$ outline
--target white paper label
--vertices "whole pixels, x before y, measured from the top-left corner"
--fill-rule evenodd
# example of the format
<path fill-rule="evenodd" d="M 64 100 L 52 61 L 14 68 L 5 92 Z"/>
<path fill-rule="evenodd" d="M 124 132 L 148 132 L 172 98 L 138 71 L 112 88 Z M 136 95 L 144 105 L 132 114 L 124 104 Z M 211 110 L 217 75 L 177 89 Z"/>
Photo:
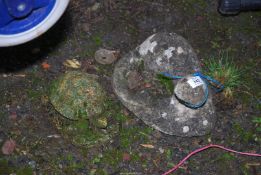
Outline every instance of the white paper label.
<path fill-rule="evenodd" d="M 195 88 L 204 84 L 203 80 L 198 76 L 196 76 L 191 78 L 187 81 L 189 85 L 193 88 Z"/>

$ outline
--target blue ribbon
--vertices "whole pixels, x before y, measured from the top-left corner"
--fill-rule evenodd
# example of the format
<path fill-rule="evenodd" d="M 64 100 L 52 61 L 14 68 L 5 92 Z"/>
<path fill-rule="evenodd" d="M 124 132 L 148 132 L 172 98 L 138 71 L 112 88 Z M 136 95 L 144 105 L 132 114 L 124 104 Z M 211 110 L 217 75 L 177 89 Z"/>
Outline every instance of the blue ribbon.
<path fill-rule="evenodd" d="M 203 100 L 198 103 L 194 104 L 187 101 L 182 100 L 180 99 L 176 96 L 178 100 L 186 106 L 193 109 L 197 109 L 203 106 L 206 102 L 208 98 L 209 94 L 208 89 L 208 85 L 210 85 L 214 88 L 216 92 L 220 92 L 224 89 L 224 85 L 218 81 L 214 79 L 209 76 L 205 75 L 200 72 L 195 72 L 195 73 L 191 75 L 195 76 L 199 76 L 204 82 L 204 96 Z M 162 72 L 161 75 L 162 75 L 169 78 L 174 79 L 181 79 L 185 77 L 183 76 L 178 76 L 170 74 L 166 72 Z"/>

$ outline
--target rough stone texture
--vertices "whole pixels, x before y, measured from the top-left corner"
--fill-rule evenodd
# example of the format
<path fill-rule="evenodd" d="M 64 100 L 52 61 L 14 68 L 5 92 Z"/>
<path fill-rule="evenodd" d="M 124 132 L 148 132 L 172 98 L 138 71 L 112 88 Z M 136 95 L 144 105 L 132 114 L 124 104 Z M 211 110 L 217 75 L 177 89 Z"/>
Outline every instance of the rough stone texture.
<path fill-rule="evenodd" d="M 189 75 L 185 77 L 177 82 L 176 87 L 175 85 L 174 93 L 178 99 L 182 100 L 183 101 L 187 102 L 191 104 L 198 104 L 202 102 L 204 100 L 205 94 L 206 89 L 204 88 L 207 88 L 206 84 L 202 85 L 204 84 L 198 86 L 194 88 L 187 82 L 190 80 L 195 76 Z"/>
<path fill-rule="evenodd" d="M 117 60 L 119 55 L 119 52 L 118 51 L 114 51 L 105 49 L 100 49 L 96 51 L 95 54 L 95 59 L 98 63 L 103 64 L 111 64 Z"/>
<path fill-rule="evenodd" d="M 178 102 L 178 101 L 174 95 L 166 95 L 167 93 L 161 93 L 162 90 L 156 84 L 155 77 L 161 72 L 166 72 L 177 75 L 185 76 L 200 70 L 199 62 L 192 48 L 184 38 L 174 33 L 158 33 L 151 36 L 147 39 L 139 46 L 117 62 L 113 77 L 113 85 L 115 93 L 125 106 L 148 125 L 167 134 L 181 136 L 197 136 L 207 134 L 212 128 L 215 121 L 214 108 L 211 96 L 203 107 L 196 110 L 189 108 Z M 146 88 L 139 88 L 135 90 L 129 88 L 128 77 L 128 73 L 135 71 L 141 73 L 143 81 L 151 82 L 153 86 Z M 178 81 L 172 81 L 176 84 Z"/>

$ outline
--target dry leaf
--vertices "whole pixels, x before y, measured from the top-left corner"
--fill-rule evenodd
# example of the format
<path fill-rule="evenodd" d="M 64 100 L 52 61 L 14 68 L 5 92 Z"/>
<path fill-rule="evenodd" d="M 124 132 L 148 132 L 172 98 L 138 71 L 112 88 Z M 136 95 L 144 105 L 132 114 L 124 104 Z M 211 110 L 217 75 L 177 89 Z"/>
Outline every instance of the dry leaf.
<path fill-rule="evenodd" d="M 42 64 L 42 68 L 46 70 L 50 68 L 51 67 L 50 64 L 46 63 L 48 62 L 43 62 Z"/>
<path fill-rule="evenodd" d="M 54 135 L 49 135 L 46 137 L 51 138 L 60 138 L 61 136 L 57 134 L 52 134 Z"/>
<path fill-rule="evenodd" d="M 146 148 L 153 149 L 154 147 L 154 145 L 148 144 L 139 144 L 142 146 Z"/>
<path fill-rule="evenodd" d="M 16 77 L 26 77 L 26 75 L 24 74 L 17 74 L 12 76 Z"/>
<path fill-rule="evenodd" d="M 74 59 L 68 59 L 62 64 L 65 66 L 71 68 L 77 69 L 81 67 L 81 64 L 78 60 Z"/>

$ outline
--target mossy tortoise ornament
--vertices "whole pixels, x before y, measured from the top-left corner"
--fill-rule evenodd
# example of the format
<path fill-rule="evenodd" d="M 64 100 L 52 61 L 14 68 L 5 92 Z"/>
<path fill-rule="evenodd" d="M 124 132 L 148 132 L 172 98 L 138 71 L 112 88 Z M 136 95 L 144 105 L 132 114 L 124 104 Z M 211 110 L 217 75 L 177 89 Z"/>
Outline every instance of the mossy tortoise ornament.
<path fill-rule="evenodd" d="M 50 91 L 50 100 L 55 109 L 65 117 L 72 120 L 85 119 L 90 119 L 90 117 L 100 115 L 104 110 L 104 103 L 106 100 L 106 95 L 104 91 L 93 75 L 76 71 L 72 71 L 66 73 L 53 82 Z"/>
<path fill-rule="evenodd" d="M 107 116 L 103 115 L 106 108 L 106 102 L 107 100 L 105 92 L 97 80 L 96 76 L 82 72 L 78 71 L 71 71 L 67 72 L 54 81 L 51 85 L 49 99 L 51 103 L 58 112 L 68 120 L 59 117 L 59 122 L 55 121 L 56 126 L 62 133 L 65 137 L 71 140 L 74 144 L 79 145 L 86 145 L 90 146 L 102 141 L 102 142 L 108 140 L 113 134 L 117 133 L 118 128 L 117 124 L 108 122 Z"/>

